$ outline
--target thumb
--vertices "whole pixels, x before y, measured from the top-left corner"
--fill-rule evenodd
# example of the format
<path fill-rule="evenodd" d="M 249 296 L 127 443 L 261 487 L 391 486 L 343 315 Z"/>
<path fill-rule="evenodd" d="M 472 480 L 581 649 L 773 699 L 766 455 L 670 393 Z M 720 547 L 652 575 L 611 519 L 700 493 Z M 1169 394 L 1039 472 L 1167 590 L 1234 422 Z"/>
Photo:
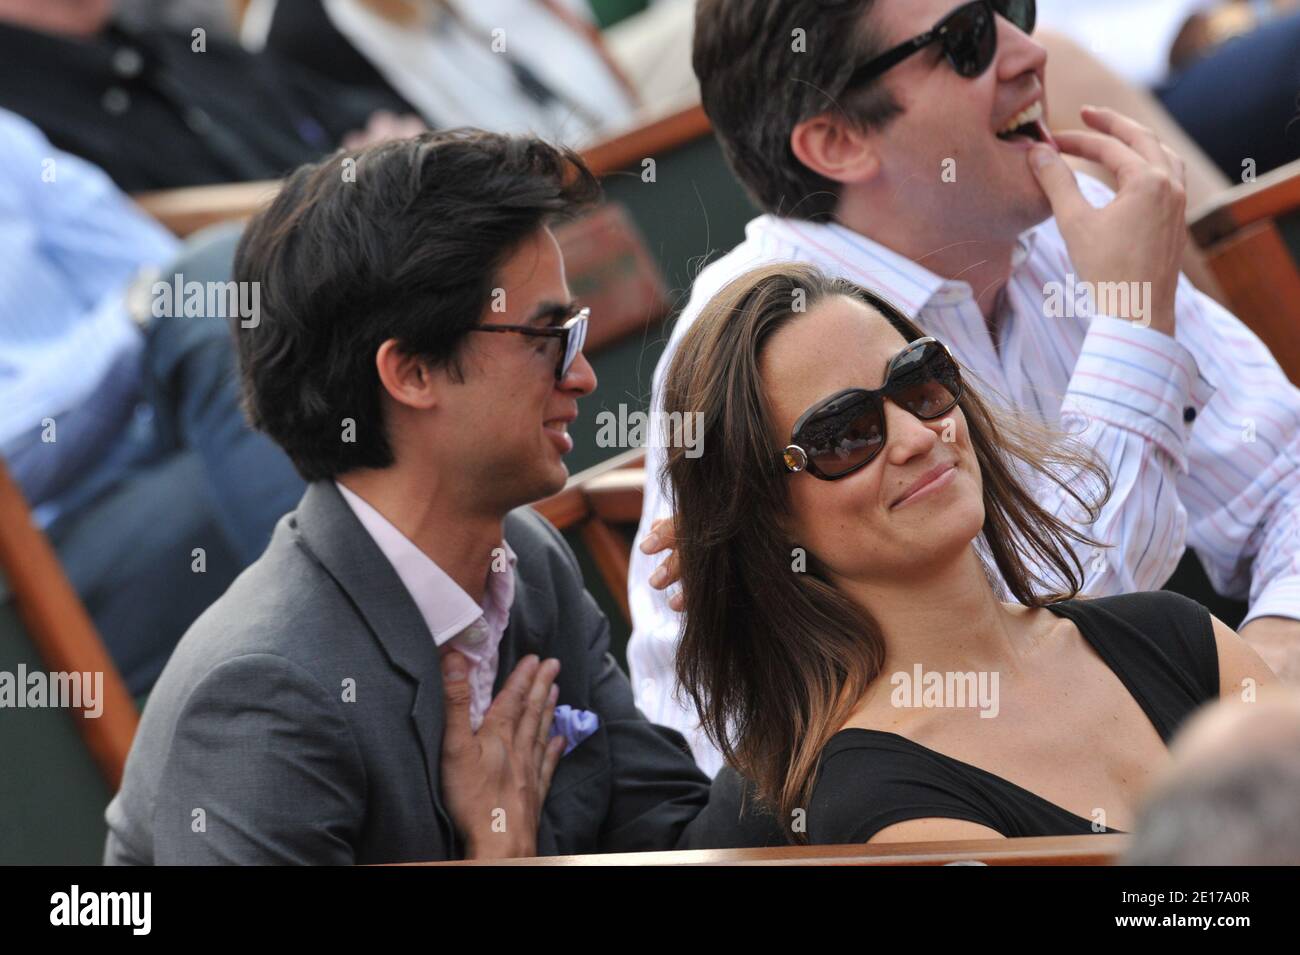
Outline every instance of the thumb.
<path fill-rule="evenodd" d="M 467 677 L 468 667 L 465 657 L 458 652 L 450 651 L 442 655 L 441 667 L 443 678 L 444 700 L 444 751 L 463 743 L 472 736 L 470 721 L 470 690 Z"/>
<path fill-rule="evenodd" d="M 1058 221 L 1076 215 L 1081 211 L 1092 208 L 1080 190 L 1072 168 L 1065 162 L 1060 153 L 1048 146 L 1039 144 L 1030 149 L 1028 159 L 1031 170 L 1046 195 Z"/>

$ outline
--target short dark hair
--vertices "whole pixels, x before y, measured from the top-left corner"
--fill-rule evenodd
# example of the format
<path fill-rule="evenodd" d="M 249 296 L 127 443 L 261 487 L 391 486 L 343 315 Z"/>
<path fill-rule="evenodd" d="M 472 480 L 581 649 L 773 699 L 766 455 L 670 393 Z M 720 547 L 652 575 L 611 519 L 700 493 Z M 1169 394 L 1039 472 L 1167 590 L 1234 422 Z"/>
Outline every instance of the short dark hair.
<path fill-rule="evenodd" d="M 903 109 L 878 81 L 846 94 L 842 90 L 854 68 L 884 50 L 882 43 L 864 21 L 874 0 L 699 0 L 696 11 L 693 62 L 705 109 L 720 140 L 730 166 L 756 203 L 772 214 L 813 220 L 831 217 L 839 201 L 840 186 L 799 162 L 789 144 L 796 124 L 831 110 L 840 110 L 848 121 L 864 131 L 884 126 Z M 796 52 L 797 30 L 802 30 L 803 52 Z"/>
<path fill-rule="evenodd" d="M 575 152 L 529 137 L 503 135 L 455 128 L 336 154 L 293 171 L 270 206 L 250 221 L 235 254 L 234 279 L 259 283 L 260 321 L 253 327 L 233 326 L 241 373 L 244 408 L 251 424 L 279 443 L 306 481 L 329 478 L 354 469 L 388 467 L 394 459 L 384 424 L 375 355 L 384 340 L 396 339 L 405 351 L 461 374 L 455 359 L 469 328 L 478 323 L 490 299 L 497 269 L 519 245 L 548 223 L 583 209 L 599 196 L 599 184 Z M 342 441 L 344 417 L 356 421 L 352 441 Z"/>

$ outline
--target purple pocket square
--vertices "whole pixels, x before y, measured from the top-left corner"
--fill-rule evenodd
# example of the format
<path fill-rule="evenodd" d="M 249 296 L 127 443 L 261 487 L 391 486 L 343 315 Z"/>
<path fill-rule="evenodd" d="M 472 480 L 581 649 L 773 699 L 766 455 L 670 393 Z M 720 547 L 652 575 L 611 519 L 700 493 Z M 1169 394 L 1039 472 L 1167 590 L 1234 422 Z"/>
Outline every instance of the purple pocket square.
<path fill-rule="evenodd" d="M 599 719 L 596 713 L 562 704 L 556 706 L 550 737 L 561 735 L 566 739 L 564 754 L 565 756 L 588 737 L 595 733 L 599 726 Z"/>

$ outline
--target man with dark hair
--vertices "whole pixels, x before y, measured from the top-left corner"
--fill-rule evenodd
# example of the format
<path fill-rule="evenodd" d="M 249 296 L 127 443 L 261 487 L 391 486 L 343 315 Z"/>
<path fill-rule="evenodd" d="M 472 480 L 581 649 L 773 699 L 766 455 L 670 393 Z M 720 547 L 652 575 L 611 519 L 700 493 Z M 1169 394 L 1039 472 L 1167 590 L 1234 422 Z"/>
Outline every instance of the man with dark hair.
<path fill-rule="evenodd" d="M 1088 535 L 1110 546 L 1077 555 L 1087 573 L 1085 591 L 1099 595 L 1154 589 L 1165 585 L 1187 546 L 1194 549 L 1219 593 L 1251 601 L 1242 634 L 1284 680 L 1300 677 L 1300 394 L 1255 334 L 1179 274 L 1178 263 L 1187 239 L 1182 161 L 1139 124 L 1110 110 L 1086 109 L 1087 131 L 1048 132 L 1044 92 L 1047 52 L 1033 40 L 1034 0 L 699 0 L 693 55 L 705 109 L 736 173 L 765 213 L 749 223 L 743 243 L 702 271 L 657 369 L 651 405 L 658 407 L 661 380 L 680 338 L 703 306 L 729 279 L 765 261 L 802 261 L 881 292 L 951 350 L 985 391 L 1007 407 L 1072 432 L 1095 448 L 1112 473 L 1115 491 Z M 656 554 L 671 542 L 671 502 L 659 481 L 649 480 L 628 584 L 634 627 L 627 654 L 640 708 L 653 720 L 682 729 L 704 769 L 716 771 L 720 757 L 677 697 L 673 661 L 679 628 L 670 564 L 658 571 Z M 1060 152 L 1098 162 L 1117 176 L 1118 193 L 1070 170 Z M 1042 502 L 1064 520 L 1079 520 L 1068 494 L 1043 486 Z M 649 442 L 646 474 L 661 474 L 664 442 Z"/>
<path fill-rule="evenodd" d="M 262 289 L 260 323 L 235 327 L 246 405 L 253 422 L 280 443 L 310 485 L 296 511 L 282 519 L 266 552 L 185 635 L 154 689 L 127 762 L 122 788 L 108 808 L 107 862 L 251 862 L 364 863 L 668 848 L 711 843 L 709 788 L 677 733 L 649 723 L 633 706 L 630 686 L 609 652 L 608 623 L 584 589 L 575 558 L 555 529 L 524 505 L 563 488 L 577 402 L 597 384 L 582 351 L 588 315 L 572 303 L 551 222 L 593 201 L 597 183 L 575 154 L 532 140 L 461 130 L 398 141 L 300 168 L 246 232 L 236 257 L 236 279 Z"/>

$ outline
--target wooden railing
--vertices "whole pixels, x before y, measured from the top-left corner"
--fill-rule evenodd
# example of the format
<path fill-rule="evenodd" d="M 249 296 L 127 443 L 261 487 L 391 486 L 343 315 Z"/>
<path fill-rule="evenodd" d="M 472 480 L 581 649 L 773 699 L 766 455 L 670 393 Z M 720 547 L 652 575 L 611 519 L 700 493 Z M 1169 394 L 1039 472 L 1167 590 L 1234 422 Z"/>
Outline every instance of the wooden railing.
<path fill-rule="evenodd" d="M 48 539 L 33 523 L 24 497 L 0 460 L 0 567 L 24 625 L 49 672 L 102 673 L 102 713 L 90 719 L 81 712 L 76 715 L 77 728 L 113 792 L 119 787 L 124 766 L 139 719 L 137 709 L 86 610 L 68 580 Z"/>
<path fill-rule="evenodd" d="M 247 220 L 275 197 L 281 184 L 277 180 L 247 182 L 190 187 L 136 194 L 134 198 L 143 209 L 178 236 L 185 237 L 207 226 L 222 222 Z M 643 158 L 653 157 L 709 134 L 711 126 L 701 107 L 694 106 L 657 120 L 584 150 L 582 156 L 596 176 L 604 176 L 616 171 L 637 165 Z"/>
<path fill-rule="evenodd" d="M 1127 846 L 1128 836 L 1115 834 L 914 843 L 887 843 L 881 844 L 601 854 L 520 859 L 487 862 L 471 861 L 419 863 L 415 865 L 462 866 L 495 865 L 524 866 L 857 866 L 918 866 L 964 864 L 1019 866 L 1102 866 L 1116 864 Z"/>
<path fill-rule="evenodd" d="M 645 477 L 643 449 L 633 449 L 570 477 L 563 491 L 532 506 L 560 530 L 576 529 L 596 565 L 604 583 L 629 623 L 631 618 L 627 595 L 631 542 L 612 526 L 618 524 L 634 524 L 639 523 Z"/>

